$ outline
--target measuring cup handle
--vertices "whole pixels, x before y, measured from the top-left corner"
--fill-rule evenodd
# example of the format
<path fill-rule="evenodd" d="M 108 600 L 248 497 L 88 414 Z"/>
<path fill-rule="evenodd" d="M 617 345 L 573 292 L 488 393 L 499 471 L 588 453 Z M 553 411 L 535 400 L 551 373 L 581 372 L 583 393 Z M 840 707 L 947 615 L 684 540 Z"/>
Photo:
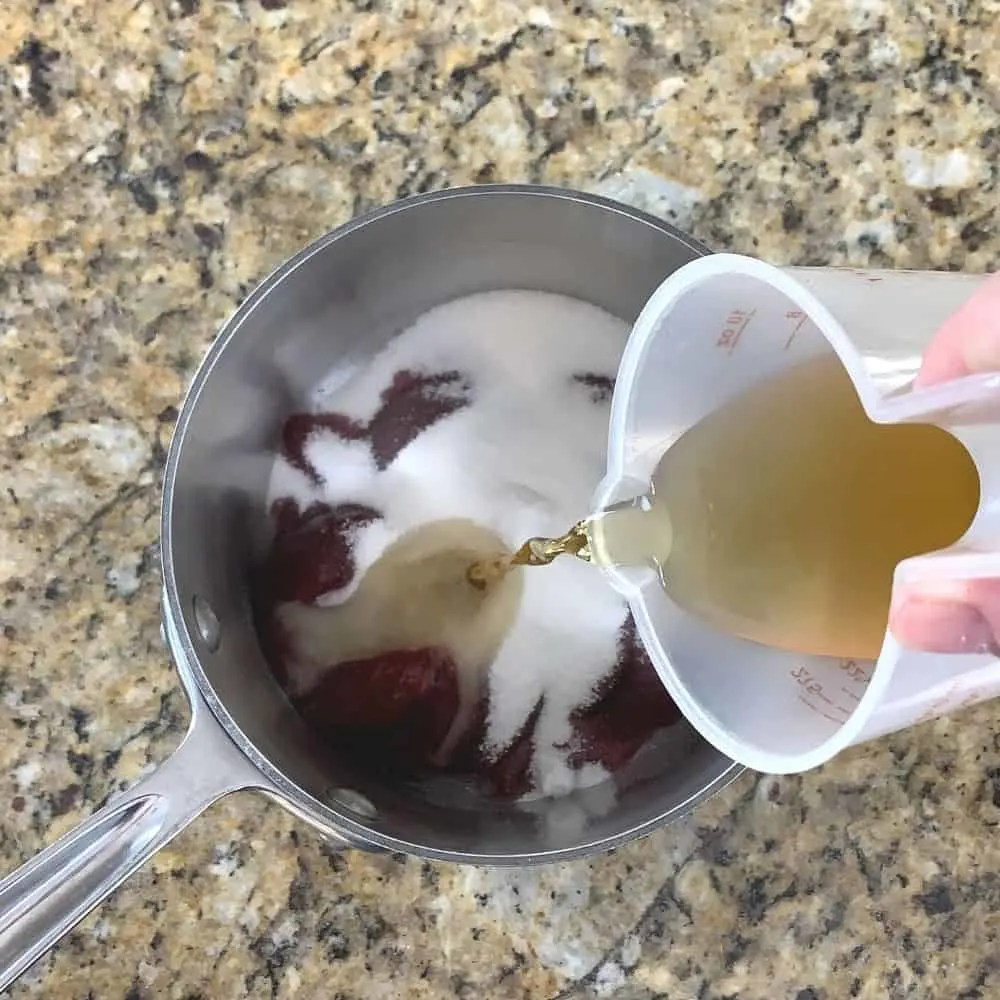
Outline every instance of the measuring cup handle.
<path fill-rule="evenodd" d="M 203 704 L 192 702 L 192 723 L 180 747 L 159 768 L 0 882 L 0 991 L 12 983 L 150 857 L 212 803 L 233 791 L 262 785 L 263 779 Z"/>

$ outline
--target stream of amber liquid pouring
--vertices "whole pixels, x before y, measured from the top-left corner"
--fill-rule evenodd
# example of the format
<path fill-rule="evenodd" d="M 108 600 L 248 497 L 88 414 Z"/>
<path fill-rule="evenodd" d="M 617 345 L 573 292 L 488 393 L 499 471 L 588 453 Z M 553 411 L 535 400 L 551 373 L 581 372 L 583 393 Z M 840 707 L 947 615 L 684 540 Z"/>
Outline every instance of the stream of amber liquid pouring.
<path fill-rule="evenodd" d="M 556 538 L 535 537 L 528 540 L 512 554 L 477 561 L 470 565 L 466 575 L 470 584 L 478 589 L 485 590 L 504 576 L 516 566 L 537 566 L 548 565 L 561 555 L 572 555 L 584 561 L 591 562 L 591 555 L 586 521 L 580 521 L 563 535 Z"/>

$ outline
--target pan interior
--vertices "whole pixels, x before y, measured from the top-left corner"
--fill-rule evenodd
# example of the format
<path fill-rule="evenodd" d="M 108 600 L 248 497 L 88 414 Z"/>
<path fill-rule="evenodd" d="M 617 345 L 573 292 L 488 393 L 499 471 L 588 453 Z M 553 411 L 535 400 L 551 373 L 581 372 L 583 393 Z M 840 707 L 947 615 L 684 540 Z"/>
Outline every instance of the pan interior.
<path fill-rule="evenodd" d="M 314 739 L 278 686 L 260 650 L 251 612 L 248 578 L 267 541 L 266 491 L 280 426 L 321 377 L 337 367 L 347 377 L 418 316 L 437 304 L 480 291 L 516 288 L 555 292 L 596 304 L 631 324 L 654 288 L 673 270 L 706 251 L 661 223 L 607 202 L 541 189 L 496 189 L 449 192 L 411 202 L 361 221 L 313 245 L 266 281 L 228 324 L 199 373 L 183 411 L 171 457 L 172 489 L 165 501 L 164 529 L 172 562 L 172 605 L 199 658 L 196 673 L 247 745 L 280 772 L 297 811 L 334 833 L 345 816 L 379 844 L 420 854 L 509 863 L 567 857 L 609 847 L 684 809 L 733 773 L 734 766 L 682 723 L 662 732 L 608 783 L 556 800 L 539 800 L 528 806 L 489 799 L 455 778 L 411 784 L 386 782 L 365 768 L 365 761 L 338 756 Z M 220 622 L 220 639 L 214 651 L 200 640 L 194 610 L 196 597 L 210 606 Z"/>

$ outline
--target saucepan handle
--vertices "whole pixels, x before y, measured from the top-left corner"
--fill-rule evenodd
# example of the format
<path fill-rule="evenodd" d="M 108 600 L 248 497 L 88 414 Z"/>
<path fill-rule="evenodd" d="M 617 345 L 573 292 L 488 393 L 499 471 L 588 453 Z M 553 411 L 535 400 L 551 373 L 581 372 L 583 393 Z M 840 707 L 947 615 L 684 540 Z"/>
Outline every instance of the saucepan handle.
<path fill-rule="evenodd" d="M 153 773 L 103 807 L 97 813 L 0 882 L 0 990 L 4 990 L 140 866 L 215 801 L 232 792 L 267 784 L 263 777 L 235 745 L 199 697 L 192 698 L 192 721 L 185 739 L 175 753 Z"/>

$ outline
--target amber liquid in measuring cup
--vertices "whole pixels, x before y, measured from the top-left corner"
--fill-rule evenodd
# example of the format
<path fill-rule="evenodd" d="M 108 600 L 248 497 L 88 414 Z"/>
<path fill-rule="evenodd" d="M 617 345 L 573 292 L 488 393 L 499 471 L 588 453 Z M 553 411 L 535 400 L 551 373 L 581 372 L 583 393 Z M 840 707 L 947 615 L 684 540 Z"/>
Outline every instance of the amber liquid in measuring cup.
<path fill-rule="evenodd" d="M 967 531 L 979 504 L 979 475 L 965 447 L 947 432 L 931 425 L 878 425 L 869 420 L 841 363 L 834 357 L 824 357 L 795 367 L 754 387 L 698 422 L 669 447 L 655 470 L 649 494 L 583 521 L 557 543 L 580 557 L 611 565 L 654 565 L 671 600 L 716 628 L 756 642 L 802 653 L 866 659 L 876 658 L 884 640 L 894 567 L 904 558 L 950 546 Z M 532 540 L 537 554 L 553 540 Z"/>

